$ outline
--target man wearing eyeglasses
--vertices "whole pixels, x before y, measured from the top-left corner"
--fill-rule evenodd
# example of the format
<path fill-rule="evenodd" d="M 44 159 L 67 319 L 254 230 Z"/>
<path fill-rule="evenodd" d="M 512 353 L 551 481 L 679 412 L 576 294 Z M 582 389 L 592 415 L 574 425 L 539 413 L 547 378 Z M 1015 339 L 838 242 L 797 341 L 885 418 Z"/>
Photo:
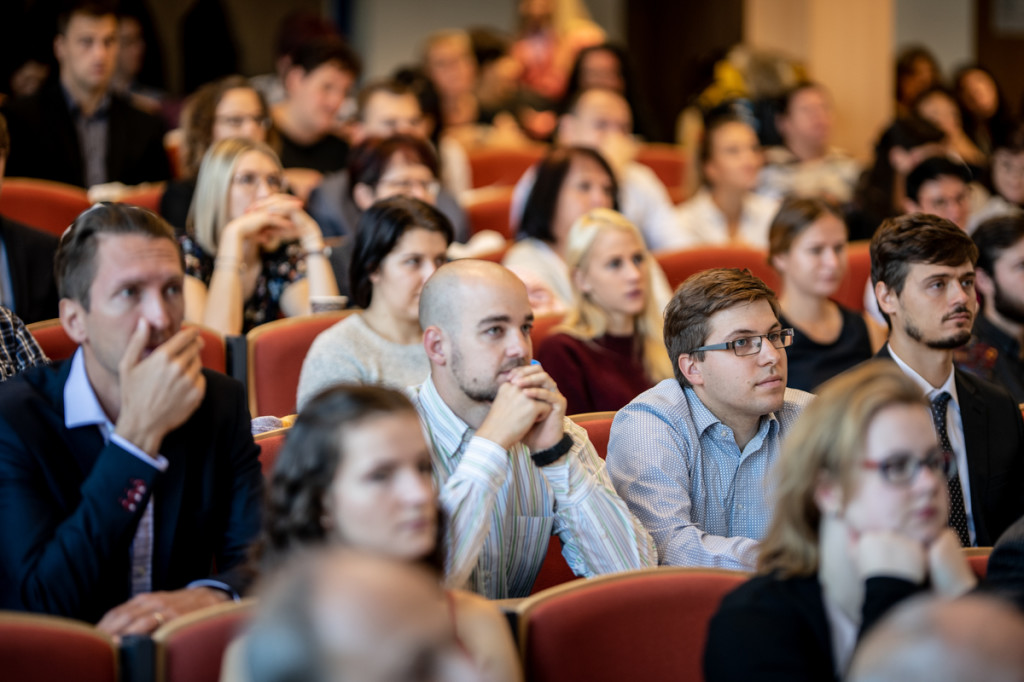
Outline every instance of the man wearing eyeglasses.
<path fill-rule="evenodd" d="M 919 385 L 932 403 L 933 418 L 941 445 L 953 455 L 954 466 L 948 479 L 950 499 L 950 524 L 957 532 L 963 545 L 990 546 L 1016 519 L 1024 515 L 1024 426 L 1018 407 L 1005 389 L 954 368 L 954 350 L 968 343 L 978 306 L 975 285 L 975 266 L 979 251 L 969 236 L 949 220 L 934 215 L 917 213 L 883 221 L 871 242 L 872 281 L 879 306 L 890 328 L 889 340 L 876 357 L 891 359 Z"/>
<path fill-rule="evenodd" d="M 608 470 L 617 491 L 655 539 L 661 564 L 750 570 L 755 567 L 758 542 L 767 532 L 771 519 L 770 470 L 779 455 L 781 442 L 812 395 L 787 387 L 786 347 L 792 343 L 793 330 L 780 327 L 778 302 L 769 287 L 746 270 L 717 269 L 694 274 L 679 287 L 665 311 L 664 337 L 676 378 L 664 380 L 619 411 L 612 426 L 607 459 Z"/>

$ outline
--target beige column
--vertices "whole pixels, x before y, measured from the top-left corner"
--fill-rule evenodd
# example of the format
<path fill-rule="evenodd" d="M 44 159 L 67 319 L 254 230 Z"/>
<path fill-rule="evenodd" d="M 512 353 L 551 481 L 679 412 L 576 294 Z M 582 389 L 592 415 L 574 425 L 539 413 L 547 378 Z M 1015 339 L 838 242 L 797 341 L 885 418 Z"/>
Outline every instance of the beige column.
<path fill-rule="evenodd" d="M 893 115 L 893 45 L 894 0 L 744 0 L 744 34 L 746 43 L 758 49 L 777 51 L 801 61 L 813 80 L 822 83 L 831 93 L 835 104 L 836 123 L 833 144 L 867 163 L 872 157 L 874 143 Z"/>

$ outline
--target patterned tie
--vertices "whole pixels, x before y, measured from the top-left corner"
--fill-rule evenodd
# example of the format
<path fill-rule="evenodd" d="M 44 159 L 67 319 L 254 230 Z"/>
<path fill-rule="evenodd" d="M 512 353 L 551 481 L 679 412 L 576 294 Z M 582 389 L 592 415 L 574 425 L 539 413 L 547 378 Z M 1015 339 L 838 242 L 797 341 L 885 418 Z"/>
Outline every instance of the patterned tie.
<path fill-rule="evenodd" d="M 962 489 L 958 472 L 954 471 L 948 479 L 948 489 L 950 501 L 950 506 L 948 523 L 957 532 L 962 546 L 967 547 L 971 546 L 967 522 Z M 952 396 L 947 392 L 941 392 L 932 400 L 932 414 L 940 445 L 950 456 L 954 458 L 953 450 L 947 433 L 946 420 L 947 406 Z"/>

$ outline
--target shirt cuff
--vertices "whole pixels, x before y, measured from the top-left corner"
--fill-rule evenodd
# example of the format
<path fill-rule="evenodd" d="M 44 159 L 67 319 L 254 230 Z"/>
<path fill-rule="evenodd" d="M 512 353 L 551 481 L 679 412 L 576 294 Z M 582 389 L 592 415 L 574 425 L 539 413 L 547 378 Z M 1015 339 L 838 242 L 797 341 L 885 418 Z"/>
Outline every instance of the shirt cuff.
<path fill-rule="evenodd" d="M 198 579 L 187 584 L 186 588 L 191 589 L 201 587 L 206 587 L 216 589 L 224 592 L 235 602 L 240 601 L 240 596 L 231 587 L 224 583 L 213 579 Z"/>
<path fill-rule="evenodd" d="M 146 453 L 129 441 L 115 433 L 110 436 L 110 441 L 117 445 L 132 455 L 144 461 L 162 472 L 166 471 L 169 465 L 169 461 L 163 456 L 159 454 L 154 458 Z"/>

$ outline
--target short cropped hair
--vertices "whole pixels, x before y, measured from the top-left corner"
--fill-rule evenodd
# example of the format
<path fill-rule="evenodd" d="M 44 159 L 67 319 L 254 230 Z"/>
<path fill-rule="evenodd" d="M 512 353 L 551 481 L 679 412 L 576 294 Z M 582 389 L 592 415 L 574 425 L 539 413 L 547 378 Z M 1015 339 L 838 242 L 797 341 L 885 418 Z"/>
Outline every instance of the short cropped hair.
<path fill-rule="evenodd" d="M 963 163 L 958 163 L 944 156 L 933 156 L 922 161 L 908 174 L 906 182 L 906 196 L 918 204 L 920 191 L 924 184 L 944 176 L 954 177 L 963 181 L 965 185 L 972 181 L 971 173 Z"/>
<path fill-rule="evenodd" d="M 66 0 L 59 5 L 56 21 L 57 35 L 66 36 L 67 29 L 73 16 L 80 15 L 95 18 L 110 16 L 116 19 L 118 15 L 116 5 L 112 0 Z"/>
<path fill-rule="evenodd" d="M 153 212 L 143 208 L 125 204 L 102 202 L 81 213 L 61 237 L 55 257 L 55 273 L 60 297 L 75 300 L 88 311 L 90 303 L 90 289 L 96 273 L 95 257 L 100 235 L 116 235 L 137 234 L 153 239 L 166 239 L 172 242 L 180 254 L 172 227 L 163 219 Z"/>
<path fill-rule="evenodd" d="M 780 313 L 779 303 L 774 293 L 767 285 L 748 270 L 722 268 L 705 270 L 689 277 L 679 286 L 665 310 L 664 339 L 677 381 L 685 388 L 691 385 L 679 368 L 679 357 L 704 344 L 708 336 L 710 318 L 719 311 L 762 300 L 768 301 L 777 319 Z M 704 361 L 704 351 L 691 354 L 697 361 Z"/>
<path fill-rule="evenodd" d="M 336 62 L 342 70 L 350 73 L 357 79 L 361 72 L 361 62 L 357 54 L 342 39 L 332 36 L 315 38 L 301 44 L 289 55 L 291 59 L 293 68 L 297 67 L 302 69 L 306 74 L 327 63 Z"/>
<path fill-rule="evenodd" d="M 934 264 L 957 266 L 967 262 L 975 264 L 978 258 L 978 249 L 968 235 L 949 220 L 931 214 L 916 213 L 886 219 L 872 237 L 870 248 L 872 283 L 884 282 L 886 287 L 898 295 L 902 292 L 910 266 L 915 263 Z M 888 315 L 883 312 L 883 316 L 888 320 Z"/>
<path fill-rule="evenodd" d="M 366 109 L 373 96 L 379 93 L 385 93 L 397 97 L 410 96 L 416 98 L 416 94 L 409 85 L 396 80 L 382 79 L 371 82 L 363 87 L 359 92 L 357 98 L 357 119 L 364 122 Z"/>
<path fill-rule="evenodd" d="M 1012 215 L 992 218 L 981 223 L 972 235 L 972 239 L 978 250 L 978 255 L 976 267 L 991 275 L 994 274 L 995 263 L 1001 256 L 1003 251 L 1015 245 L 1024 238 L 1024 217 L 1017 215 Z"/>

